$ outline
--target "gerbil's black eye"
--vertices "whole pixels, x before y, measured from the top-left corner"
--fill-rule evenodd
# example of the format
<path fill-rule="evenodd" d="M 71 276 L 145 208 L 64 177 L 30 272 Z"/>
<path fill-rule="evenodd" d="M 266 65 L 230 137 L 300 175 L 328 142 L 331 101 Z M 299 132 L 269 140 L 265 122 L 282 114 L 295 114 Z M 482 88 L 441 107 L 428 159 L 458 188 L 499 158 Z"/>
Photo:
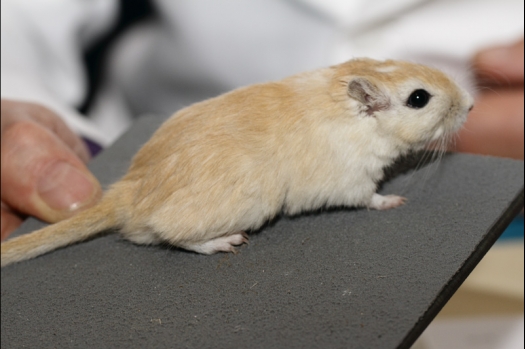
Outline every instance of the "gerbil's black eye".
<path fill-rule="evenodd" d="M 429 101 L 431 96 L 426 90 L 422 89 L 419 89 L 412 92 L 407 101 L 407 106 L 413 108 L 418 109 L 422 108 L 427 105 Z"/>

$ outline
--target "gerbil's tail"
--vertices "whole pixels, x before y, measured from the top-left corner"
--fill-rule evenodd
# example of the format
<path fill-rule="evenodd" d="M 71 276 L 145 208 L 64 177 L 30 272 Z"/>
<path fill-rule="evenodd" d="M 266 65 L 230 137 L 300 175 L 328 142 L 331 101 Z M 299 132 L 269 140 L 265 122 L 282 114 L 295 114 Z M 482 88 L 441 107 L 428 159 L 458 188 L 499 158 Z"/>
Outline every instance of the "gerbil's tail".
<path fill-rule="evenodd" d="M 1 268 L 9 264 L 33 258 L 61 247 L 84 240 L 112 227 L 118 227 L 119 223 L 117 214 L 115 202 L 104 195 L 102 200 L 96 205 L 79 213 L 73 217 L 33 232 L 6 241 L 1 244 Z"/>

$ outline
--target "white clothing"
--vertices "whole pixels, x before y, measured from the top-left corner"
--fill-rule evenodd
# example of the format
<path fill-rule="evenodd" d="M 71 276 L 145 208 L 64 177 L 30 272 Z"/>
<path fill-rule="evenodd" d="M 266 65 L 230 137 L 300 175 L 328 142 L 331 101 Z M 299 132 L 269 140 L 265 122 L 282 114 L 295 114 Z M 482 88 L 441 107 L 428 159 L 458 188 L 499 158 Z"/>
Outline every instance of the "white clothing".
<path fill-rule="evenodd" d="M 366 56 L 379 59 L 394 58 L 429 64 L 445 70 L 467 87 L 472 83 L 467 61 L 478 50 L 487 46 L 515 41 L 523 35 L 524 3 L 520 0 L 223 0 L 154 0 L 161 19 L 140 24 L 124 35 L 113 49 L 107 71 L 106 81 L 88 118 L 79 115 L 74 109 L 84 100 L 87 87 L 81 59 L 81 49 L 110 26 L 116 20 L 117 2 L 112 0 L 2 0 L 2 69 L 2 97 L 39 102 L 55 110 L 75 131 L 106 146 L 118 137 L 132 121 L 132 115 L 151 113 L 169 114 L 189 104 L 243 85 L 277 79 L 299 72 L 341 62 L 353 57 Z"/>

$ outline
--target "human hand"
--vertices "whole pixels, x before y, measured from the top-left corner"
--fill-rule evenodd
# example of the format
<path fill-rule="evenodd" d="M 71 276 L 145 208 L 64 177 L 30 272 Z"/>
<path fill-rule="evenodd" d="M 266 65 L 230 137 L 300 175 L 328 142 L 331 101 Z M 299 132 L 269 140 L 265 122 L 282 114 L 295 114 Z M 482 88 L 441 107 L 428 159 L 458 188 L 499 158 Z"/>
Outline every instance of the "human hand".
<path fill-rule="evenodd" d="M 497 46 L 481 51 L 474 57 L 473 62 L 477 77 L 479 82 L 496 87 L 519 87 L 523 88 L 524 80 L 524 39 L 521 40 L 509 46 Z"/>
<path fill-rule="evenodd" d="M 71 216 L 77 212 L 92 205 L 101 198 L 101 189 L 99 183 L 84 165 L 89 159 L 89 154 L 84 143 L 66 125 L 57 115 L 48 109 L 36 104 L 2 99 L 1 104 L 1 228 L 1 239 L 3 240 L 21 224 L 25 215 L 31 215 L 48 222 L 56 222 Z"/>
<path fill-rule="evenodd" d="M 464 127 L 460 132 L 455 150 L 464 152 L 485 154 L 520 159 L 524 159 L 524 43 L 523 39 L 513 45 L 493 47 L 479 52 L 473 59 L 473 65 L 477 78 L 478 87 L 481 91 Z"/>

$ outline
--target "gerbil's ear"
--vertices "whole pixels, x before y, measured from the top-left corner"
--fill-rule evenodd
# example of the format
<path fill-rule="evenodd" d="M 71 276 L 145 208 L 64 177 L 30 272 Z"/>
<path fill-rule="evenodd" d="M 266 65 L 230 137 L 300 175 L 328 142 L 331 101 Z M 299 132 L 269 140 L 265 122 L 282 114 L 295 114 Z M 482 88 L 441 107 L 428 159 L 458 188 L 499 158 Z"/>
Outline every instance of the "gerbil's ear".
<path fill-rule="evenodd" d="M 385 110 L 389 108 L 391 104 L 390 99 L 375 85 L 368 80 L 362 77 L 358 77 L 351 80 L 348 85 L 348 94 L 353 98 L 365 105 L 366 105 L 367 109 L 366 111 L 368 115 L 373 115 L 375 111 Z"/>

